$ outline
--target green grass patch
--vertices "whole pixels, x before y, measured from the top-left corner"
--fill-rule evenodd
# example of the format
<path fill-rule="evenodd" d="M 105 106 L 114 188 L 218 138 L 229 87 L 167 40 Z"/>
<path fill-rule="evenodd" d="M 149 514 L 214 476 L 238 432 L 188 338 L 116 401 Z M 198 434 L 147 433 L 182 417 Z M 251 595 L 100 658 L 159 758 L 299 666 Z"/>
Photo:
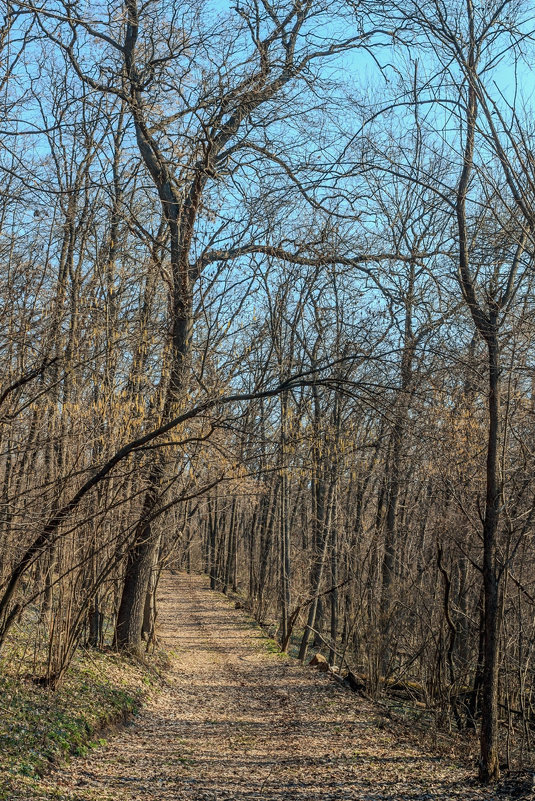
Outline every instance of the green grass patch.
<path fill-rule="evenodd" d="M 279 643 L 275 640 L 267 636 L 266 636 L 262 643 L 264 650 L 271 654 L 275 655 L 284 656 L 284 658 L 287 658 L 287 654 L 282 652 Z"/>
<path fill-rule="evenodd" d="M 40 788 L 40 779 L 52 765 L 64 762 L 71 756 L 83 756 L 93 749 L 105 743 L 106 728 L 112 728 L 122 723 L 138 709 L 150 686 L 155 683 L 154 673 L 140 661 L 135 661 L 112 652 L 79 651 L 59 688 L 54 691 L 36 684 L 25 668 L 29 667 L 14 645 L 12 649 L 8 648 L 0 661 L 0 801 L 15 799 L 63 798 L 59 790 Z"/>

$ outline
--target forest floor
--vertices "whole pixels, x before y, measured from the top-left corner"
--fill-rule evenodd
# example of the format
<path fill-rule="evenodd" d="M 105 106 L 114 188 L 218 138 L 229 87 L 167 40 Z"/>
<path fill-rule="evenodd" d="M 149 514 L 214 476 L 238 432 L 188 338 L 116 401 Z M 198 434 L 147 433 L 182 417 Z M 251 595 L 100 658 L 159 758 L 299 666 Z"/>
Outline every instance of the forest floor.
<path fill-rule="evenodd" d="M 33 798 L 78 801 L 223 801 L 227 799 L 278 801 L 350 801 L 436 801 L 448 799 L 471 801 L 504 797 L 499 791 L 482 788 L 473 780 L 474 771 L 448 754 L 434 753 L 419 743 L 417 733 L 386 717 L 379 707 L 355 695 L 325 675 L 275 652 L 271 642 L 241 611 L 233 608 L 225 597 L 209 591 L 205 577 L 169 574 L 163 578 L 160 595 L 159 630 L 172 662 L 162 690 L 149 699 L 138 716 L 103 747 L 54 771 L 39 784 L 43 791 Z M 531 797 L 517 791 L 515 797 Z"/>

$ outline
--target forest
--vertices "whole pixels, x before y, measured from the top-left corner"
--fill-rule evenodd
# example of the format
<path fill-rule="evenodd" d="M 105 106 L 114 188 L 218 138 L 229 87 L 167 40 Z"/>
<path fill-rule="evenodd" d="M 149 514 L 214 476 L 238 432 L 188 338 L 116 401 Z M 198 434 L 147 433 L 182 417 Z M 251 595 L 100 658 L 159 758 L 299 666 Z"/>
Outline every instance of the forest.
<path fill-rule="evenodd" d="M 351 672 L 374 698 L 400 693 L 430 724 L 480 738 L 480 780 L 497 781 L 501 764 L 533 764 L 535 726 L 535 369 L 534 352 L 535 134 L 532 96 L 535 14 L 522 0 L 138 0 L 0 0 L 0 363 L 0 654 L 15 638 L 46 657 L 36 661 L 35 680 L 52 689 L 59 687 L 78 648 L 108 648 L 148 655 L 155 641 L 156 587 L 165 569 L 208 573 L 213 590 L 233 594 L 275 635 L 280 647 L 304 661 L 315 650 Z"/>

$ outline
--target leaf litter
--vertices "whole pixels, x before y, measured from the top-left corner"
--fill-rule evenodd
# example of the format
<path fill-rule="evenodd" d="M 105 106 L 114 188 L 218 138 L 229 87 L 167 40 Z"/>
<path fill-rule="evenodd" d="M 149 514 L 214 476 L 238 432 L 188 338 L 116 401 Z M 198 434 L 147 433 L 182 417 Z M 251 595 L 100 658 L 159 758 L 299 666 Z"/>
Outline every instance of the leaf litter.
<path fill-rule="evenodd" d="M 385 718 L 380 708 L 295 660 L 268 652 L 264 632 L 252 626 L 242 611 L 232 608 L 227 599 L 209 591 L 205 577 L 170 573 L 162 579 L 159 610 L 159 635 L 173 659 L 162 690 L 148 700 L 140 714 L 105 746 L 51 774 L 43 784 L 43 797 L 79 801 L 239 801 L 403 801 L 486 801 L 505 797 L 494 789 L 482 787 L 473 780 L 475 768 L 429 748 L 403 724 Z M 531 798 L 530 787 L 516 797 Z"/>

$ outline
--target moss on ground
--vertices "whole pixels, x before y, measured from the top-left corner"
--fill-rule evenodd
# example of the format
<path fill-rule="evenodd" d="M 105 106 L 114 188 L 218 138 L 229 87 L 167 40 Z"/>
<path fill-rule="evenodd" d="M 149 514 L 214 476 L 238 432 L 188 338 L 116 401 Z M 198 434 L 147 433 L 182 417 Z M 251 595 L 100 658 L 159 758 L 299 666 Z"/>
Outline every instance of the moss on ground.
<path fill-rule="evenodd" d="M 155 680 L 154 670 L 139 660 L 135 661 L 111 651 L 79 651 L 60 687 L 54 691 L 38 685 L 33 681 L 24 660 L 14 647 L 7 650 L 0 662 L 0 800 L 62 798 L 61 792 L 41 784 L 41 778 L 51 766 L 65 762 L 69 757 L 83 755 L 92 749 L 105 743 L 106 730 L 125 722 L 139 707 L 150 686 Z"/>

